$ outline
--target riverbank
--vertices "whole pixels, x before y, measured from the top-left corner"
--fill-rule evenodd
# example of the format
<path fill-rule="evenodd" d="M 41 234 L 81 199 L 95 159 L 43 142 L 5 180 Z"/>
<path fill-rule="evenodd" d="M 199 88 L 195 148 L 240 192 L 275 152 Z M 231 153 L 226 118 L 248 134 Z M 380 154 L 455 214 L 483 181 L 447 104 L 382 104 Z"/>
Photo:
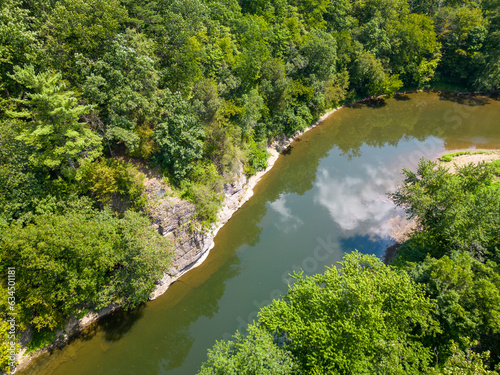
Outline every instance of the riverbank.
<path fill-rule="evenodd" d="M 387 95 L 379 95 L 381 96 L 362 98 L 354 101 L 334 108 L 328 111 L 324 114 L 313 124 L 303 131 L 299 131 L 291 137 L 287 137 L 283 135 L 278 139 L 273 141 L 267 148 L 269 155 L 267 162 L 269 166 L 264 170 L 259 171 L 248 179 L 241 171 L 239 176 L 235 176 L 235 181 L 231 184 L 226 184 L 224 189 L 225 197 L 222 207 L 217 216 L 217 222 L 211 226 L 209 230 L 201 235 L 202 239 L 200 249 L 189 260 L 184 259 L 184 267 L 169 271 L 165 275 L 158 283 L 157 287 L 152 293 L 150 299 L 153 300 L 165 293 L 169 286 L 183 275 L 193 269 L 202 264 L 209 254 L 214 245 L 214 239 L 218 232 L 229 220 L 238 209 L 253 196 L 253 190 L 263 176 L 272 169 L 280 154 L 290 146 L 293 141 L 305 133 L 321 124 L 327 118 L 340 109 L 358 104 L 376 100 L 383 100 Z M 409 223 L 405 220 L 392 222 L 393 232 L 391 236 L 400 244 L 409 238 L 409 234 L 415 229 L 416 225 L 414 222 Z M 403 96 L 407 94 L 423 92 L 436 92 L 465 97 L 480 95 L 482 93 L 476 92 L 456 92 L 445 90 L 432 89 L 428 90 L 413 90 L 397 92 L 394 96 Z"/>
<path fill-rule="evenodd" d="M 273 142 L 266 148 L 269 155 L 267 162 L 267 168 L 258 172 L 254 175 L 248 178 L 242 173 L 236 178 L 234 182 L 225 186 L 224 190 L 225 198 L 221 208 L 217 216 L 217 222 L 210 227 L 208 237 L 205 239 L 203 248 L 193 257 L 191 262 L 185 267 L 180 270 L 173 276 L 168 271 L 165 275 L 158 283 L 156 288 L 151 295 L 150 300 L 153 300 L 165 293 L 169 286 L 186 273 L 202 264 L 207 257 L 214 246 L 214 239 L 219 231 L 230 219 L 237 210 L 253 196 L 253 192 L 255 187 L 264 175 L 271 170 L 282 152 L 287 149 L 294 140 L 308 131 L 319 125 L 332 114 L 346 105 L 332 109 L 323 115 L 312 125 L 307 128 L 303 131 L 299 131 L 290 137 L 283 136 Z"/>
<path fill-rule="evenodd" d="M 476 164 L 483 162 L 491 162 L 500 159 L 500 150 L 486 149 L 472 150 L 471 153 L 452 156 L 452 159 L 449 161 L 445 161 L 441 160 L 444 155 L 455 153 L 460 153 L 464 150 L 457 150 L 440 155 L 438 159 L 440 165 L 449 168 L 450 173 L 456 173 L 456 168 L 464 166 L 471 163 Z"/>

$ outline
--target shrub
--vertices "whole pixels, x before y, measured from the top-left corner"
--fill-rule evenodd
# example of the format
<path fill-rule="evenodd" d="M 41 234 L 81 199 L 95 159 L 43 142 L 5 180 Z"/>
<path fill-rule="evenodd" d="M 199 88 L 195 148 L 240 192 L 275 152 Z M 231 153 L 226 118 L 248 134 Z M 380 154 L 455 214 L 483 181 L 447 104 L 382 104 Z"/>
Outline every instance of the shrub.
<path fill-rule="evenodd" d="M 269 155 L 263 143 L 257 145 L 251 137 L 247 145 L 248 161 L 244 167 L 244 171 L 247 176 L 255 175 L 257 171 L 266 169 L 269 163 L 267 162 Z"/>
<path fill-rule="evenodd" d="M 56 331 L 52 330 L 46 328 L 39 331 L 35 330 L 32 337 L 31 341 L 27 345 L 27 353 L 33 352 L 46 346 L 52 343 L 56 338 Z"/>
<path fill-rule="evenodd" d="M 195 163 L 189 176 L 189 180 L 184 180 L 181 185 L 183 190 L 182 197 L 194 203 L 198 218 L 210 222 L 215 222 L 218 210 L 224 198 L 223 190 L 224 178 L 218 174 L 215 165 L 207 161 Z"/>
<path fill-rule="evenodd" d="M 113 199 L 119 198 L 128 200 L 133 207 L 144 207 L 146 203 L 146 199 L 143 195 L 144 187 L 143 182 L 144 176 L 134 165 L 129 162 L 110 159 L 101 159 L 90 166 L 86 172 L 85 180 L 89 189 L 96 200 L 103 205 L 110 205 Z"/>

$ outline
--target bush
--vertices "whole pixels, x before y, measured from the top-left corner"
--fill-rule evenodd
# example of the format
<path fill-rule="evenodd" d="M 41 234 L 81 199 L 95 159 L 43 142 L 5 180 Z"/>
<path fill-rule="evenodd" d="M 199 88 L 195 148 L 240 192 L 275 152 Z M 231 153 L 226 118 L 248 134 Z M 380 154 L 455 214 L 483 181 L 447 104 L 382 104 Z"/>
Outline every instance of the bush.
<path fill-rule="evenodd" d="M 247 176 L 255 175 L 257 171 L 266 169 L 268 165 L 267 161 L 270 155 L 267 151 L 263 143 L 257 145 L 251 137 L 247 144 L 248 161 L 244 167 L 244 171 Z"/>
<path fill-rule="evenodd" d="M 493 172 L 496 176 L 500 177 L 500 159 L 498 159 L 496 160 L 489 163 L 493 168 Z"/>
<path fill-rule="evenodd" d="M 48 329 L 43 329 L 39 331 L 35 330 L 33 333 L 31 341 L 27 345 L 27 353 L 33 352 L 46 346 L 52 343 L 56 338 L 56 331 Z"/>
<path fill-rule="evenodd" d="M 208 351 L 208 360 L 203 365 L 198 375 L 207 375 L 218 374 L 222 375 L 231 374 L 237 375 L 264 374 L 269 374 L 284 375 L 296 373 L 297 367 L 294 363 L 291 353 L 274 344 L 273 335 L 254 325 L 248 327 L 248 335 L 244 336 L 238 332 L 234 335 L 234 341 L 225 342 L 221 341 L 217 342 L 212 350 Z"/>
<path fill-rule="evenodd" d="M 403 184 L 391 197 L 397 205 L 403 207 L 410 218 L 416 218 L 420 228 L 418 235 L 421 239 L 427 252 L 433 256 L 438 257 L 451 253 L 456 250 L 464 250 L 469 252 L 478 259 L 485 257 L 495 260 L 498 252 L 497 248 L 500 243 L 500 204 L 499 195 L 491 190 L 492 175 L 490 167 L 483 163 L 476 166 L 471 164 L 458 168 L 456 175 L 448 172 L 443 166 L 439 166 L 434 162 L 422 159 L 416 172 L 404 170 L 405 178 Z"/>
<path fill-rule="evenodd" d="M 127 211 L 122 219 L 118 218 L 107 209 L 100 212 L 95 211 L 84 199 L 74 203 L 61 212 L 47 213 L 35 216 L 32 223 L 25 226 L 14 224 L 3 230 L 0 242 L 0 280 L 7 280 L 4 270 L 8 267 L 16 267 L 16 297 L 20 311 L 18 315 L 20 324 L 31 324 L 38 330 L 46 329 L 53 330 L 62 325 L 68 317 L 79 314 L 83 310 L 89 308 L 102 308 L 113 302 L 134 306 L 146 300 L 154 287 L 154 282 L 162 276 L 164 270 L 168 268 L 171 253 L 168 241 L 152 228 L 148 219 L 136 212 Z"/>
<path fill-rule="evenodd" d="M 134 151 L 129 154 L 134 157 L 138 157 L 148 159 L 157 151 L 157 145 L 153 138 L 154 134 L 154 130 L 147 124 L 143 124 L 136 127 L 135 132 L 140 139 L 137 147 Z"/>
<path fill-rule="evenodd" d="M 111 204 L 113 200 L 118 198 L 128 200 L 131 205 L 137 208 L 146 206 L 146 199 L 143 195 L 144 189 L 143 181 L 145 176 L 134 165 L 129 162 L 111 159 L 102 159 L 89 166 L 85 175 L 85 180 L 89 190 L 98 202 L 103 206 Z"/>
<path fill-rule="evenodd" d="M 207 161 L 195 163 L 193 169 L 189 175 L 189 180 L 184 180 L 181 185 L 183 190 L 182 197 L 194 203 L 198 218 L 210 222 L 215 222 L 217 218 L 217 213 L 224 199 L 223 188 L 225 181 L 223 177 L 218 174 L 215 165 Z"/>
<path fill-rule="evenodd" d="M 0 371 L 6 371 L 7 374 L 10 374 L 11 352 L 10 350 L 10 341 L 9 334 L 10 324 L 4 320 L 0 320 Z"/>
<path fill-rule="evenodd" d="M 237 334 L 233 342 L 216 344 L 209 354 L 208 362 L 203 365 L 201 374 L 285 374 L 289 373 L 310 374 L 410 374 L 425 373 L 432 358 L 432 350 L 420 342 L 421 337 L 435 332 L 436 324 L 431 314 L 434 304 L 424 293 L 421 287 L 412 281 L 404 271 L 398 271 L 386 266 L 376 257 L 355 252 L 345 256 L 341 267 L 328 269 L 325 273 L 303 278 L 300 274 L 283 299 L 275 300 L 260 311 L 257 327 L 250 326 L 249 334 L 245 339 Z M 220 370 L 222 366 L 227 366 L 226 370 Z M 278 366 L 286 364 L 285 368 Z"/>

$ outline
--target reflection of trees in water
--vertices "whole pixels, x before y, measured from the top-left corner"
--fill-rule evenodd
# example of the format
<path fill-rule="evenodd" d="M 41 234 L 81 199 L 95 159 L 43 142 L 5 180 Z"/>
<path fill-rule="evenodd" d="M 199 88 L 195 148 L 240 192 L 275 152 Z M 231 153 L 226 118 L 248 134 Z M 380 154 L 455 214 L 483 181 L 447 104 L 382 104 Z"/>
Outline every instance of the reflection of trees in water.
<path fill-rule="evenodd" d="M 190 335 L 189 328 L 190 324 L 201 316 L 200 311 L 193 312 L 185 309 L 184 314 L 177 314 L 174 320 L 175 324 L 169 324 L 166 333 L 165 339 L 160 343 L 156 343 L 162 347 L 157 360 L 158 365 L 164 370 L 171 370 L 182 365 L 185 361 L 188 354 L 194 342 L 194 338 Z"/>
<path fill-rule="evenodd" d="M 491 147 L 498 147 L 498 124 L 495 117 L 491 117 L 491 121 L 483 121 L 485 115 L 494 116 L 498 111 L 497 106 L 487 107 L 494 101 L 490 98 L 483 96 L 471 96 L 442 92 L 438 93 L 423 93 L 400 96 L 385 106 L 378 104 L 362 103 L 354 104 L 347 109 L 336 113 L 331 119 L 333 123 L 331 127 L 335 129 L 335 137 L 332 141 L 332 147 L 336 146 L 346 155 L 352 157 L 360 157 L 359 149 L 364 145 L 381 148 L 389 145 L 394 146 L 398 144 L 401 139 L 415 139 L 422 141 L 432 135 L 442 139 L 447 147 L 470 147 L 475 145 L 474 138 L 479 136 L 492 137 L 492 141 L 484 145 Z"/>
<path fill-rule="evenodd" d="M 59 361 L 65 362 L 66 356 L 71 356 L 73 347 L 79 348 L 83 345 L 92 345 L 89 343 L 94 338 L 99 330 L 103 330 L 104 334 L 104 339 L 109 342 L 114 342 L 120 340 L 137 322 L 143 315 L 146 304 L 142 304 L 139 306 L 130 310 L 119 309 L 95 322 L 88 325 L 80 332 L 72 336 L 65 345 L 60 348 L 56 348 L 34 359 L 30 365 L 26 370 L 15 372 L 21 374 L 52 374 L 57 372 Z"/>
<path fill-rule="evenodd" d="M 225 283 L 234 277 L 239 273 L 239 259 L 235 253 L 224 262 L 224 263 L 208 280 L 200 285 L 189 290 L 189 294 L 184 298 L 164 315 L 161 329 L 165 334 L 163 341 L 158 343 L 161 347 L 157 364 L 165 371 L 174 369 L 183 364 L 194 342 L 189 329 L 192 323 L 203 317 L 212 318 L 219 310 L 219 301 L 224 294 L 225 290 Z"/>
<path fill-rule="evenodd" d="M 259 242 L 261 230 L 260 224 L 266 212 L 266 202 L 274 202 L 284 194 L 295 194 L 302 195 L 312 189 L 320 161 L 336 146 L 342 155 L 352 158 L 362 157 L 361 147 L 365 145 L 380 148 L 390 146 L 397 146 L 400 141 L 413 139 L 423 141 L 430 136 L 442 137 L 446 143 L 448 139 L 456 139 L 457 134 L 465 133 L 464 138 L 472 138 L 483 130 L 463 120 L 458 129 L 444 119 L 446 111 L 453 111 L 455 107 L 443 102 L 438 94 L 432 93 L 417 94 L 401 95 L 393 101 L 378 100 L 355 104 L 348 108 L 337 112 L 322 126 L 312 131 L 314 135 L 310 143 L 304 141 L 308 136 L 299 138 L 277 162 L 276 169 L 280 173 L 269 173 L 256 188 L 256 196 L 245 205 L 236 215 L 241 223 L 237 228 L 231 226 L 233 241 L 230 246 L 235 249 L 244 244 L 254 245 Z M 468 102 L 469 106 L 475 104 L 482 107 L 488 100 L 484 98 L 476 98 Z"/>
<path fill-rule="evenodd" d="M 420 113 L 423 109 L 415 111 L 409 117 L 408 108 L 409 103 L 404 101 L 396 103 L 399 105 L 392 105 L 373 109 L 365 104 L 358 104 L 348 108 L 337 123 L 337 129 L 334 144 L 346 155 L 353 157 L 361 157 L 360 149 L 364 145 L 380 148 L 390 146 L 396 146 L 402 138 L 408 137 L 420 139 L 430 135 L 435 124 L 429 123 L 421 123 L 420 118 Z"/>
<path fill-rule="evenodd" d="M 104 317 L 98 321 L 98 326 L 104 333 L 104 339 L 107 341 L 112 342 L 120 340 L 136 323 L 143 315 L 146 304 L 141 304 L 141 305 L 133 309 L 128 310 L 120 309 L 107 316 Z"/>

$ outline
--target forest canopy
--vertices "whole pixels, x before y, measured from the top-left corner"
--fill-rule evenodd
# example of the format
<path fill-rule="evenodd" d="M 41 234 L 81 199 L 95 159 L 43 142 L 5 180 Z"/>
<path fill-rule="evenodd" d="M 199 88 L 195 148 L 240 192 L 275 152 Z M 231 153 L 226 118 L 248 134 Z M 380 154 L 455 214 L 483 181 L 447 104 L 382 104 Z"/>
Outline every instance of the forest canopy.
<path fill-rule="evenodd" d="M 199 222 L 212 223 L 224 198 L 223 186 L 243 173 L 250 175 L 267 166 L 266 146 L 274 139 L 303 130 L 328 109 L 366 96 L 393 95 L 397 90 L 444 87 L 472 90 L 494 90 L 500 85 L 499 0 L 470 1 L 376 0 L 174 0 L 160 1 L 114 0 L 0 0 L 0 275 L 4 281 L 7 268 L 16 262 L 23 285 L 22 325 L 33 325 L 36 329 L 55 328 L 71 315 L 112 302 L 133 305 L 145 300 L 160 272 L 168 263 L 167 244 L 150 227 L 146 213 L 142 170 L 156 170 L 180 197 L 194 202 Z M 24 271 L 19 264 L 33 260 Z M 78 239 L 81 233 L 93 233 L 83 240 Z"/>

